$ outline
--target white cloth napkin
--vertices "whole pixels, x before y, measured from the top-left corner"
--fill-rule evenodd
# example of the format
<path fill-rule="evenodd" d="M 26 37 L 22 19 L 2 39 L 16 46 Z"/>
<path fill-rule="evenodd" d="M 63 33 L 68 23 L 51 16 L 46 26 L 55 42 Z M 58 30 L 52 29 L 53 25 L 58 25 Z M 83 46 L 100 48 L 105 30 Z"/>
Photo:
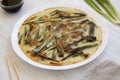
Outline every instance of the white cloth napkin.
<path fill-rule="evenodd" d="M 106 61 L 97 66 L 85 76 L 82 80 L 120 80 L 120 66 L 115 63 L 111 61 Z"/>

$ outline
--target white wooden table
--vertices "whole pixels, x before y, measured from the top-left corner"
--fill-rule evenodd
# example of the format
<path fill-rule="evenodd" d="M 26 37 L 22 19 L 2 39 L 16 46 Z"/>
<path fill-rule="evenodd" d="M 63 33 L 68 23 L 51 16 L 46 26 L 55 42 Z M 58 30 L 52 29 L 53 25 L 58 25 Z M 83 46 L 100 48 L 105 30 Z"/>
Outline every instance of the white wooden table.
<path fill-rule="evenodd" d="M 82 0 L 24 0 L 24 4 L 22 8 L 19 12 L 12 14 L 5 12 L 4 10 L 0 8 L 0 80 L 9 80 L 9 76 L 8 71 L 6 60 L 6 56 L 9 56 L 11 65 L 12 73 L 13 80 L 17 80 L 16 77 L 16 75 L 13 69 L 13 65 L 11 64 L 15 63 L 17 64 L 19 72 L 20 72 L 21 80 L 81 80 L 81 78 L 85 75 L 97 65 L 106 60 L 109 59 L 119 64 L 120 64 L 120 26 L 117 26 L 112 24 L 108 21 L 105 18 L 101 17 L 105 22 L 108 28 L 109 32 L 109 40 L 107 46 L 99 57 L 93 61 L 88 64 L 81 67 L 69 70 L 61 71 L 53 71 L 40 69 L 30 65 L 25 62 L 18 57 L 14 52 L 11 45 L 11 33 L 15 23 L 16 23 L 18 19 L 22 16 L 28 11 L 34 8 L 39 7 L 42 5 L 50 3 L 70 3 L 74 4 L 83 5 L 81 4 L 85 2 Z M 117 9 L 120 11 L 120 1 L 118 0 L 111 0 Z"/>

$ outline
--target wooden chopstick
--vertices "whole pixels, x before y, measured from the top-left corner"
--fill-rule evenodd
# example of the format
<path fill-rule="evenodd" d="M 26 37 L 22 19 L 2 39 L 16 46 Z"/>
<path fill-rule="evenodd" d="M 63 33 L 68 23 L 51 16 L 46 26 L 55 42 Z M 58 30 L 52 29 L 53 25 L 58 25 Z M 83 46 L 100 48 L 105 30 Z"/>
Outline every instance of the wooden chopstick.
<path fill-rule="evenodd" d="M 8 57 L 6 57 L 7 64 L 9 73 L 10 80 L 13 80 L 12 75 L 12 73 L 10 67 L 10 63 Z"/>
<path fill-rule="evenodd" d="M 14 62 L 13 67 L 14 65 L 14 69 L 16 73 L 18 80 L 21 80 L 19 72 L 16 64 Z"/>
<path fill-rule="evenodd" d="M 7 63 L 9 74 L 10 80 L 13 80 L 12 75 L 12 73 L 10 67 L 10 60 L 7 56 L 6 58 Z M 21 80 L 19 71 L 18 70 L 17 66 L 14 62 L 13 66 L 18 79 L 19 80 Z"/>

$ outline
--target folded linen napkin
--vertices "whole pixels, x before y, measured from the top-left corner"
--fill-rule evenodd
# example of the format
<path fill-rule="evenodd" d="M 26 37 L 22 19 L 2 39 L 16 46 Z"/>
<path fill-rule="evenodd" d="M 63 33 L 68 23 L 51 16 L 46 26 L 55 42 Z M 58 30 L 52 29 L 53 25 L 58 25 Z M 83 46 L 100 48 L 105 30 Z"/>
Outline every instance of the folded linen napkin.
<path fill-rule="evenodd" d="M 82 80 L 120 80 L 120 66 L 115 63 L 111 61 L 106 61 L 97 66 L 85 76 Z"/>

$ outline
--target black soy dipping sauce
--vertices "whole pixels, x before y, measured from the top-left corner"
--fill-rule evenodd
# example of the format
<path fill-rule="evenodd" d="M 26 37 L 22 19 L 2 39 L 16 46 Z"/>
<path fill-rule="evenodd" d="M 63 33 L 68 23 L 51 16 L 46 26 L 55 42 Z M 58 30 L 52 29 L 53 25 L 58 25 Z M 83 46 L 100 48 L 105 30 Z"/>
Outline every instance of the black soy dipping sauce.
<path fill-rule="evenodd" d="M 23 4 L 23 0 L 2 0 L 1 5 L 2 8 L 8 12 L 12 12 L 11 13 L 19 11 Z"/>

